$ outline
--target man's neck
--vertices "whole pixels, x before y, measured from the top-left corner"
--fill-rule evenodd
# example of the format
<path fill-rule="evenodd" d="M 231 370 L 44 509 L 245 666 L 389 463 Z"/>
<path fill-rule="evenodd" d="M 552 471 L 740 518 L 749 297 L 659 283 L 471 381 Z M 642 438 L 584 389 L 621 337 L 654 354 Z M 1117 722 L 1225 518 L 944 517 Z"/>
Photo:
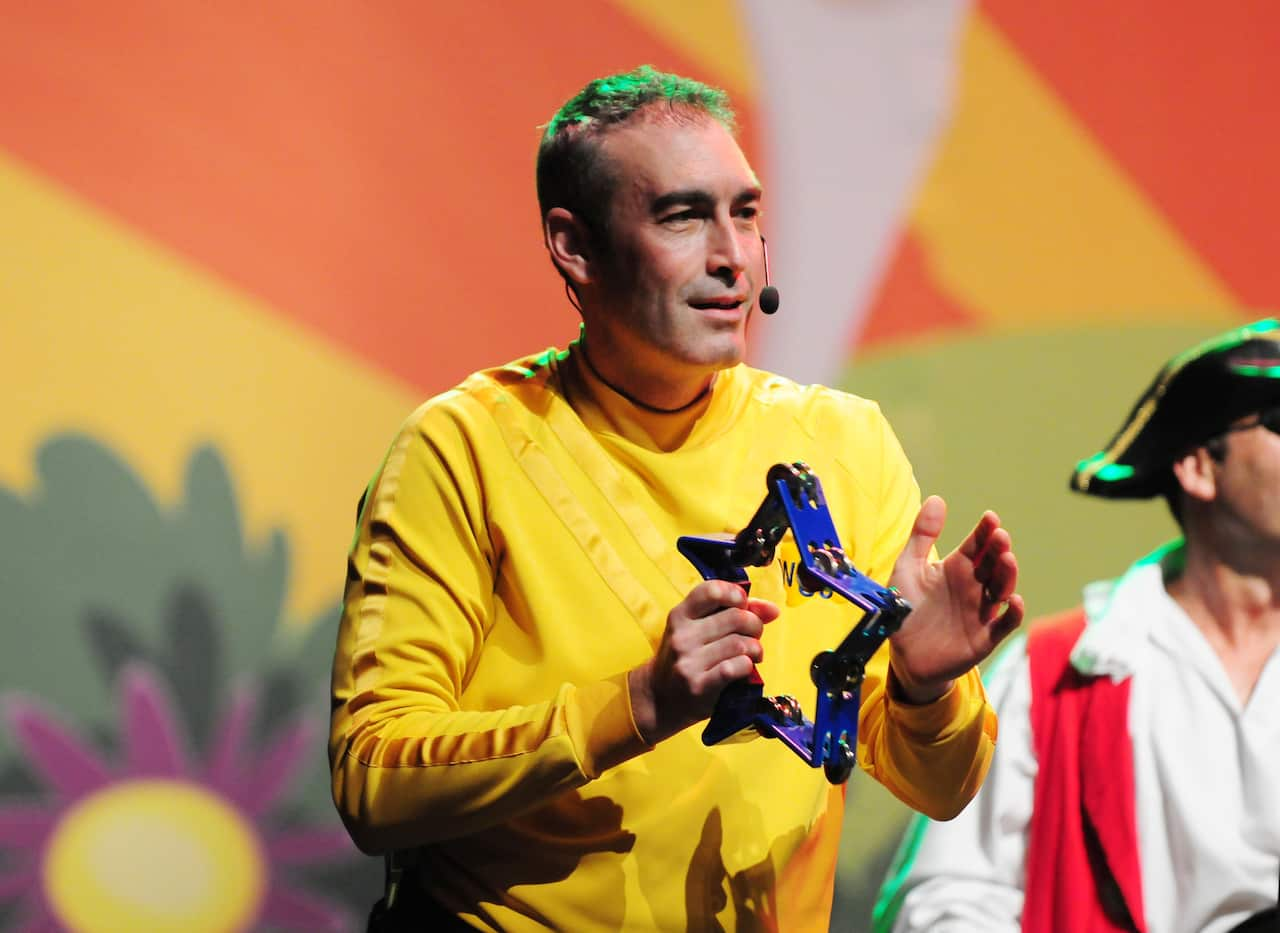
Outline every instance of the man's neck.
<path fill-rule="evenodd" d="M 673 405 L 662 405 L 648 401 L 607 377 L 594 364 L 589 353 L 584 352 L 583 357 L 592 374 L 606 387 L 639 408 L 654 414 L 679 414 L 694 408 L 708 396 L 714 380 L 714 374 L 706 380 L 702 387 L 694 392 L 688 401 Z M 645 394 L 651 398 L 660 397 L 666 402 L 684 397 L 688 392 L 668 392 L 659 387 Z"/>
<path fill-rule="evenodd" d="M 599 347 L 594 350 L 584 336 L 582 343 L 583 357 L 588 368 L 596 378 L 608 388 L 641 409 L 657 414 L 676 414 L 694 408 L 708 396 L 715 379 L 715 371 L 699 372 L 691 368 L 687 373 L 677 373 L 669 368 L 661 373 L 649 372 L 643 360 L 634 358 L 625 366 L 617 364 L 622 354 L 600 352 Z"/>
<path fill-rule="evenodd" d="M 1280 562 L 1272 562 L 1270 568 L 1254 559 L 1246 563 L 1224 560 L 1189 540 L 1183 573 L 1167 585 L 1169 592 L 1201 631 L 1222 663 L 1242 703 L 1246 703 L 1265 665 L 1280 642 Z"/>

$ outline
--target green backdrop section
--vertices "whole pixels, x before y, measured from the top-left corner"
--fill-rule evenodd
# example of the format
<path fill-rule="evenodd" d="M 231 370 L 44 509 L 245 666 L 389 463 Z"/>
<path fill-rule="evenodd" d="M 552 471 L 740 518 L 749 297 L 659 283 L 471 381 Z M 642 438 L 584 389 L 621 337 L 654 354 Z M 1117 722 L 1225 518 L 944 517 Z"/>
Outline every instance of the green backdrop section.
<path fill-rule="evenodd" d="M 1108 501 L 1068 491 L 1068 481 L 1076 462 L 1106 446 L 1164 361 L 1224 328 L 1180 326 L 1160 328 L 1130 326 L 1112 329 L 984 335 L 863 358 L 846 375 L 844 387 L 880 402 L 914 465 L 923 494 L 938 493 L 948 500 L 949 519 L 941 541 L 944 552 L 957 544 L 985 508 L 995 509 L 1013 534 L 1028 611 L 1033 617 L 1075 605 L 1084 582 L 1117 575 L 1127 564 L 1178 533 L 1163 501 Z"/>
<path fill-rule="evenodd" d="M 25 499 L 0 488 L 0 522 L 8 543 L 0 554 L 0 575 L 11 625 L 29 631 L 32 651 L 0 654 L 0 677 L 7 688 L 29 688 L 68 712 L 91 713 L 111 701 L 111 686 L 86 676 L 100 665 L 94 634 L 128 631 L 137 642 L 156 651 L 172 619 L 180 586 L 197 586 L 208 600 L 207 610 L 216 617 L 220 669 L 211 671 L 210 689 L 222 690 L 225 681 L 259 668 L 277 636 L 288 580 L 288 549 L 279 531 L 262 541 L 244 541 L 234 492 L 222 461 L 211 447 L 196 452 L 189 462 L 182 501 L 163 509 L 130 466 L 95 440 L 78 434 L 52 436 L 36 454 L 37 485 Z M 210 647 L 180 640 L 172 647 L 179 655 L 207 653 Z"/>

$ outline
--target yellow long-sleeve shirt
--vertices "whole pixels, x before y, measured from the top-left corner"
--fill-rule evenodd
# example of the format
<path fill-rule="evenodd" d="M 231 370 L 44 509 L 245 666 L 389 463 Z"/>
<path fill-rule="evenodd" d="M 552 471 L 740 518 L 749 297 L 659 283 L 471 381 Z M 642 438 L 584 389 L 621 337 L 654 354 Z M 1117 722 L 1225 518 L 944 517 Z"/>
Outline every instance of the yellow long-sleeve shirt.
<path fill-rule="evenodd" d="M 676 416 L 645 413 L 602 386 L 580 363 L 577 345 L 472 377 L 421 407 L 402 428 L 367 495 L 352 552 L 334 671 L 330 751 L 335 801 L 355 841 L 368 852 L 420 847 L 421 882 L 443 906 L 481 927 L 512 930 L 771 928 L 827 929 L 844 795 L 779 743 L 762 739 L 706 748 L 696 726 L 650 748 L 635 730 L 625 673 L 654 655 L 669 611 L 700 579 L 673 546 L 679 534 L 736 533 L 762 501 L 769 466 L 802 459 L 816 470 L 846 551 L 860 570 L 883 583 L 906 539 L 920 500 L 906 457 L 874 403 L 821 387 L 804 387 L 742 365 L 718 374 L 708 402 Z M 980 785 L 992 753 L 996 723 L 974 672 L 928 707 L 904 706 L 886 696 L 887 650 L 874 657 L 864 681 L 857 752 L 861 766 L 911 806 L 940 819 L 958 813 Z M 752 571 L 752 594 L 783 605 L 783 616 L 765 628 L 762 672 L 768 694 L 791 693 L 812 716 L 811 659 L 846 635 L 858 611 L 842 600 L 799 591 L 793 551 L 784 546 L 772 566 Z"/>

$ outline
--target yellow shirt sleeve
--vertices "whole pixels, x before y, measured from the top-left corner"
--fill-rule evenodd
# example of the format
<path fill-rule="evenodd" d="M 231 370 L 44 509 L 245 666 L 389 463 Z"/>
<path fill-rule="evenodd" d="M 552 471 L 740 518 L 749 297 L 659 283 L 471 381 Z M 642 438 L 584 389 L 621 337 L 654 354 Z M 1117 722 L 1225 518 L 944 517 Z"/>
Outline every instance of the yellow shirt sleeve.
<path fill-rule="evenodd" d="M 482 498 L 467 467 L 468 441 L 448 417 L 420 411 L 399 436 L 369 493 L 351 554 L 332 683 L 330 755 L 334 800 L 355 842 L 366 852 L 379 852 L 468 834 L 507 820 L 561 792 L 588 783 L 606 769 L 647 749 L 634 724 L 624 672 L 590 684 L 563 684 L 553 697 L 533 698 L 529 705 L 489 711 L 463 710 L 459 699 L 486 638 L 492 607 L 495 568 L 502 556 L 487 536 Z"/>

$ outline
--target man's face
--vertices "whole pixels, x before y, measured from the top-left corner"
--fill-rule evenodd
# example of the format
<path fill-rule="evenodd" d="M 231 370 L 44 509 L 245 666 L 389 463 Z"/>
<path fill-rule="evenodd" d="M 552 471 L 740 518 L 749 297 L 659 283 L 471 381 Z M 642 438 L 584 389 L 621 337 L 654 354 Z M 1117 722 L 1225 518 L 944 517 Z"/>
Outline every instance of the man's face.
<path fill-rule="evenodd" d="M 744 358 L 746 322 L 762 283 L 762 250 L 757 223 L 761 190 L 748 162 L 729 132 L 712 118 L 677 122 L 658 114 L 640 115 L 636 120 L 606 134 L 600 145 L 616 182 L 609 216 L 608 249 L 596 252 L 594 300 L 583 304 L 591 353 L 612 355 L 621 373 L 638 368 L 650 374 L 677 378 L 706 373 L 737 363 Z"/>
<path fill-rule="evenodd" d="M 1258 424 L 1258 416 L 1250 416 L 1239 421 L 1224 438 L 1226 453 L 1216 470 L 1216 499 L 1222 516 L 1230 528 L 1258 542 L 1280 546 L 1280 435 Z"/>

